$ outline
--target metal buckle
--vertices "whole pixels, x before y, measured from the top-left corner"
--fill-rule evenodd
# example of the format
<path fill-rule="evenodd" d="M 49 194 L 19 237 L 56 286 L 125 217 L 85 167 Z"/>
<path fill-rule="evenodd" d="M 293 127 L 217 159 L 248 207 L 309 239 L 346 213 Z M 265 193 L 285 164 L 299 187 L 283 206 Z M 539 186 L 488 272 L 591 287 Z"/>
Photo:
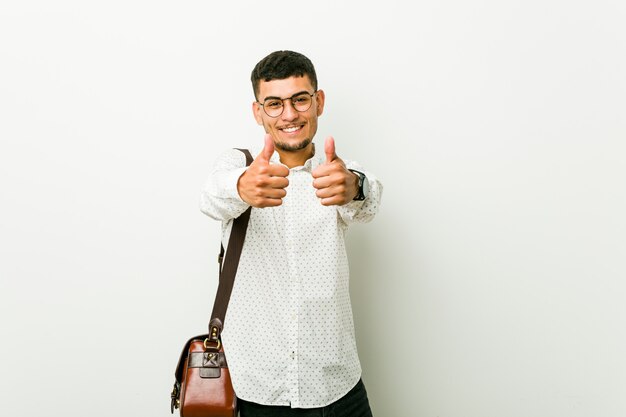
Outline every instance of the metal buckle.
<path fill-rule="evenodd" d="M 217 341 L 217 345 L 216 347 L 212 347 L 207 344 L 212 343 L 212 341 L 207 338 L 203 342 L 205 349 L 209 349 L 209 348 L 217 350 L 219 350 L 221 346 L 221 342 L 219 338 Z"/>
<path fill-rule="evenodd" d="M 174 413 L 174 409 L 178 409 L 180 406 L 179 394 L 180 394 L 179 388 L 179 383 L 175 381 L 174 386 L 171 395 L 171 413 L 172 415 Z"/>

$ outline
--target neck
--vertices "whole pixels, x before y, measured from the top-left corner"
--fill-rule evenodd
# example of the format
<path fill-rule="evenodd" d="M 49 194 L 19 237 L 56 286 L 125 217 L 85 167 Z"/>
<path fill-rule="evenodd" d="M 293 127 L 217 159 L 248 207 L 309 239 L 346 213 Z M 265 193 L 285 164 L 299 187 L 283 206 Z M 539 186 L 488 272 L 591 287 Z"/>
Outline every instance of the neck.
<path fill-rule="evenodd" d="M 277 148 L 276 150 L 279 154 L 281 163 L 285 165 L 289 168 L 291 168 L 304 165 L 307 160 L 311 158 L 314 154 L 314 145 L 315 144 L 311 143 L 303 149 L 296 151 L 287 151 Z"/>

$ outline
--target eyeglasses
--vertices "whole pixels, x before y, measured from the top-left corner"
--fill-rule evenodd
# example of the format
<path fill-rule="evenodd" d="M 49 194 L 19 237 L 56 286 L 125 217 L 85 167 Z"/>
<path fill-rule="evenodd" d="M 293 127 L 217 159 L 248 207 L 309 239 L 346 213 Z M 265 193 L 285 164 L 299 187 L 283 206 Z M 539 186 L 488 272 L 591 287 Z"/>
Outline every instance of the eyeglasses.
<path fill-rule="evenodd" d="M 313 98 L 317 91 L 313 92 L 315 93 L 301 92 L 296 94 L 288 98 L 282 99 L 274 97 L 266 98 L 263 103 L 258 102 L 263 108 L 266 114 L 270 117 L 275 118 L 281 115 L 284 110 L 284 100 L 290 100 L 294 109 L 299 112 L 306 112 L 311 106 Z"/>

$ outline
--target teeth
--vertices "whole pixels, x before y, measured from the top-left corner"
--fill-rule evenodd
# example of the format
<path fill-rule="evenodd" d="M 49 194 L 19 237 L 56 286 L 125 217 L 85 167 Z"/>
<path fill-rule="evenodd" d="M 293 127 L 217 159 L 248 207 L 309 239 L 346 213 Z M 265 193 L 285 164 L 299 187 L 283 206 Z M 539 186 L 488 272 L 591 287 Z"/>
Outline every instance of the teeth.
<path fill-rule="evenodd" d="M 282 130 L 288 133 L 291 133 L 296 131 L 300 128 L 298 127 L 290 127 L 289 128 L 285 128 Z"/>

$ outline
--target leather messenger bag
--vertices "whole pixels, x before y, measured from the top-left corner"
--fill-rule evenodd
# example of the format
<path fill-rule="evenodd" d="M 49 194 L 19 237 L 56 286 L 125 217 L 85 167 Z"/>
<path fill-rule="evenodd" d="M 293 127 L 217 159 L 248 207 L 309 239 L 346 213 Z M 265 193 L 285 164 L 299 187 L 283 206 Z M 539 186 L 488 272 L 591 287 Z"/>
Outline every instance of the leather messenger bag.
<path fill-rule="evenodd" d="M 184 346 L 176 368 L 174 388 L 171 394 L 171 414 L 179 408 L 181 417 L 237 417 L 237 399 L 233 389 L 225 355 L 220 336 L 244 241 L 251 210 L 249 207 L 244 213 L 234 220 L 225 258 L 223 245 L 220 251 L 219 260 L 220 268 L 219 283 L 209 325 L 209 333 L 190 338 Z M 251 165 L 252 157 L 248 149 L 238 149 L 246 155 L 246 166 Z"/>

